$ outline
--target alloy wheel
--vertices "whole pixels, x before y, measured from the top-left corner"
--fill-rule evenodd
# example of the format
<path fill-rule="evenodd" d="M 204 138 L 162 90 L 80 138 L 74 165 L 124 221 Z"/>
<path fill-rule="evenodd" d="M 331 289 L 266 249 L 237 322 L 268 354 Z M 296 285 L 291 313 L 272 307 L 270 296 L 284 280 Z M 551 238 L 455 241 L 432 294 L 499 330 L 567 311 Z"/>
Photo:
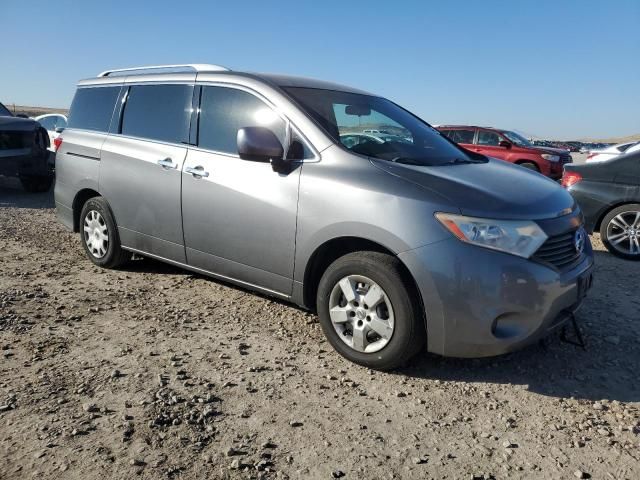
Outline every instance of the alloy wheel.
<path fill-rule="evenodd" d="M 607 226 L 607 240 L 614 249 L 621 253 L 628 255 L 640 255 L 640 212 L 631 211 L 621 213 L 612 218 Z"/>

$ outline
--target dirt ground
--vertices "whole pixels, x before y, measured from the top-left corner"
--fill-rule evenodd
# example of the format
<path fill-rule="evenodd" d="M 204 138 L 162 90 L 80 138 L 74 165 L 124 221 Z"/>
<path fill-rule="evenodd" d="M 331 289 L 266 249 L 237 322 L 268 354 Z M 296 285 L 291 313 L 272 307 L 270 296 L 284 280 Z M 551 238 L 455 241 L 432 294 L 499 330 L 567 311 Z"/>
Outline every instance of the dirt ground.
<path fill-rule="evenodd" d="M 14 182 L 0 182 L 0 479 L 94 479 L 343 478 L 347 479 L 434 478 L 583 478 L 640 479 L 640 324 L 639 265 L 607 254 L 597 238 L 595 285 L 578 315 L 588 344 L 586 352 L 560 341 L 557 336 L 514 354 L 484 360 L 456 360 L 421 354 L 406 368 L 393 373 L 379 373 L 348 363 L 330 349 L 314 316 L 292 306 L 146 259 L 133 260 L 124 270 L 108 271 L 94 267 L 84 255 L 77 236 L 65 231 L 55 219 L 52 194 L 27 194 Z"/>

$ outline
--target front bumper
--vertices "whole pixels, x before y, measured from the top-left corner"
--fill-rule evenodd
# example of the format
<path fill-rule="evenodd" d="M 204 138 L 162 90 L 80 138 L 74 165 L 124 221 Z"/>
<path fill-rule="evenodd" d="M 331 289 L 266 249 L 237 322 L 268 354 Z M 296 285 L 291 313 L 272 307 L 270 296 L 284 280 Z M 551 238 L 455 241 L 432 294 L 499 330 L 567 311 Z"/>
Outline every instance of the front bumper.
<path fill-rule="evenodd" d="M 0 152 L 0 175 L 11 177 L 48 176 L 53 176 L 53 171 L 55 154 L 47 150 L 42 150 L 27 148 L 22 149 L 6 150 Z"/>
<path fill-rule="evenodd" d="M 463 243 L 453 238 L 399 254 L 400 258 L 412 274 L 420 290 L 424 306 L 427 325 L 427 347 L 430 352 L 452 357 L 478 357 L 498 355 L 519 349 L 543 337 L 563 323 L 567 317 L 567 312 L 577 310 L 591 282 L 594 255 L 588 242 L 581 260 L 567 271 L 559 271 L 531 260 Z"/>

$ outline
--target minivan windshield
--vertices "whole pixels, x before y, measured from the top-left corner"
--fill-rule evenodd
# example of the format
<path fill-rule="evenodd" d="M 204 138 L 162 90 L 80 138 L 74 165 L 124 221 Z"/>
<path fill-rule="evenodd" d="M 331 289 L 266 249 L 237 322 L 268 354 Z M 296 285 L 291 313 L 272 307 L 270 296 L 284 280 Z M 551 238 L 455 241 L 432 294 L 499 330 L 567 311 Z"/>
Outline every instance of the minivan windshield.
<path fill-rule="evenodd" d="M 530 147 L 533 146 L 527 139 L 520 135 L 515 132 L 509 131 L 503 131 L 502 133 L 511 141 L 516 144 L 520 146 Z"/>
<path fill-rule="evenodd" d="M 446 139 L 437 131 L 410 113 L 390 101 L 380 97 L 341 91 L 298 87 L 284 87 L 284 89 L 334 140 L 350 151 L 373 158 L 411 165 L 432 166 L 482 162 L 469 155 Z"/>
<path fill-rule="evenodd" d="M 0 116 L 13 116 L 9 110 L 1 103 L 0 104 Z"/>

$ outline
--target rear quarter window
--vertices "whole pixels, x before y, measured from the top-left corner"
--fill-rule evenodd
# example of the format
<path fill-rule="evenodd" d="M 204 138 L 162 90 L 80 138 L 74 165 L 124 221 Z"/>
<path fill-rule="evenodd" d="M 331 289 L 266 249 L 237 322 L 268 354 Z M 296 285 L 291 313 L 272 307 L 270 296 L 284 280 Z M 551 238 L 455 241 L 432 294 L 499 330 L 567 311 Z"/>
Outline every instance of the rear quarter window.
<path fill-rule="evenodd" d="M 626 152 L 629 149 L 637 145 L 637 143 L 630 143 L 628 144 L 622 145 L 617 147 L 617 150 L 622 153 Z"/>
<path fill-rule="evenodd" d="M 108 132 L 112 116 L 121 86 L 110 86 L 108 87 L 89 87 L 79 88 L 74 97 L 70 110 L 67 127 L 102 132 Z"/>
<path fill-rule="evenodd" d="M 38 121 L 42 127 L 46 129 L 47 130 L 53 130 L 55 127 L 57 118 L 54 116 L 50 116 L 41 119 Z"/>

